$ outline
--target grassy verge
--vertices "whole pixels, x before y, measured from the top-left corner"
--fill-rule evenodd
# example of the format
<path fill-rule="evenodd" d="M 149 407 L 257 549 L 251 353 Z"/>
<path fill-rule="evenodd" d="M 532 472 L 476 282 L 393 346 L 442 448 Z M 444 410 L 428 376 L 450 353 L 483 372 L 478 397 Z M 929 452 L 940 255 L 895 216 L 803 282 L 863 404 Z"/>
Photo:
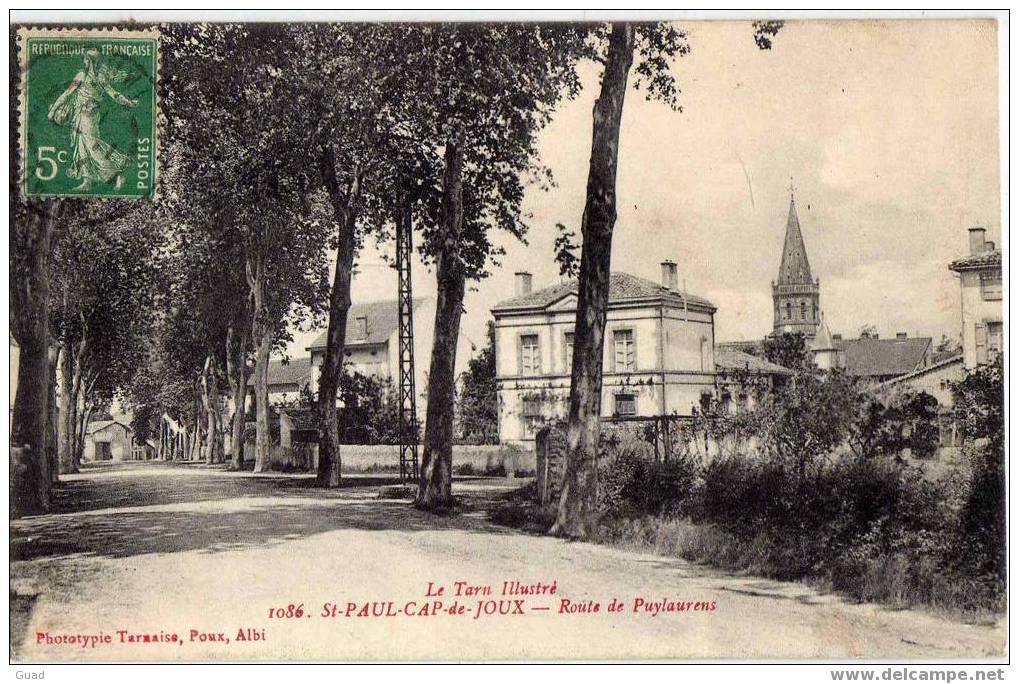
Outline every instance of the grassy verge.
<path fill-rule="evenodd" d="M 679 558 L 734 572 L 786 581 L 801 581 L 821 591 L 834 592 L 856 601 L 880 603 L 894 609 L 920 608 L 949 618 L 977 624 L 993 624 L 1006 609 L 1004 589 L 989 578 L 970 578 L 961 573 L 947 572 L 932 560 L 891 550 L 878 554 L 852 554 L 824 566 L 804 569 L 802 559 L 806 551 L 793 539 L 763 532 L 741 535 L 709 522 L 696 522 L 685 516 L 662 514 L 636 517 L 604 517 L 594 542 L 636 552 Z M 490 512 L 492 522 L 532 533 L 545 534 L 556 517 L 554 508 L 541 506 L 533 502 L 533 484 L 513 492 Z M 806 547 L 810 539 L 800 542 Z"/>

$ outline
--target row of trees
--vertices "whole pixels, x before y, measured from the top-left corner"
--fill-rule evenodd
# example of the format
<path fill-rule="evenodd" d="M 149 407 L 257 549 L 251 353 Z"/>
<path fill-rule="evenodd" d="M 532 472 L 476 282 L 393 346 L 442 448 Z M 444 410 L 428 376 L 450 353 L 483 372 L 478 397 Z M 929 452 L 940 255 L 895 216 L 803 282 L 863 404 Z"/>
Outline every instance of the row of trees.
<path fill-rule="evenodd" d="M 13 440 L 31 455 L 17 481 L 21 511 L 46 510 L 46 490 L 56 470 L 46 465 L 47 415 L 54 384 L 49 366 L 50 328 L 59 325 L 62 353 L 73 356 L 88 333 L 125 335 L 110 351 L 85 342 L 80 371 L 72 363 L 70 387 L 80 384 L 82 400 L 68 400 L 86 419 L 89 406 L 118 392 L 133 411 L 138 436 L 162 429 L 164 415 L 187 430 L 187 449 L 212 461 L 242 462 L 244 388 L 253 376 L 256 410 L 256 471 L 267 466 L 270 450 L 267 374 L 271 353 L 283 349 L 300 323 L 326 323 L 329 337 L 319 384 L 319 483 L 327 488 L 340 484 L 340 432 L 335 409 L 342 368 L 350 289 L 358 251 L 365 241 L 389 242 L 397 222 L 414 227 L 421 258 L 435 269 L 437 301 L 418 505 L 435 511 L 451 507 L 452 444 L 454 436 L 455 352 L 467 282 L 483 278 L 501 256 L 492 234 L 500 230 L 522 239 L 529 228 L 521 206 L 526 186 L 548 187 L 553 180 L 537 154 L 537 138 L 561 102 L 579 94 L 581 61 L 592 60 L 604 66 L 595 109 L 590 172 L 581 226 L 580 287 L 570 409 L 570 456 L 557 530 L 568 536 L 586 535 L 593 509 L 603 336 L 615 208 L 615 174 L 624 97 L 633 68 L 633 85 L 678 110 L 671 60 L 689 50 L 683 33 L 666 24 L 502 24 L 170 25 L 163 27 L 162 109 L 166 116 L 157 202 L 127 206 L 49 201 L 24 202 L 12 191 L 12 318 L 22 360 Z M 64 257 L 53 240 L 71 225 L 81 225 L 72 245 L 94 244 L 101 255 L 71 254 L 70 315 L 51 305 L 50 280 Z M 97 302 L 79 297 L 73 273 L 91 275 L 95 264 L 116 282 L 98 296 L 128 317 L 79 322 L 72 311 L 93 313 Z M 764 47 L 778 25 L 760 24 L 754 37 Z M 223 394 L 232 398 L 229 431 L 218 410 Z M 123 234 L 123 248 L 104 253 L 108 239 Z M 125 297 L 109 295 L 127 283 Z"/>
<path fill-rule="evenodd" d="M 157 266 L 159 241 L 152 224 L 139 219 L 139 205 L 116 202 L 93 204 L 68 200 L 25 203 L 12 191 L 11 252 L 11 334 L 18 347 L 17 397 L 12 417 L 12 466 L 14 471 L 12 509 L 19 512 L 44 510 L 48 505 L 50 487 L 60 473 L 76 472 L 80 464 L 89 420 L 105 414 L 116 394 L 125 388 L 145 360 L 152 319 L 144 313 L 156 308 L 162 286 Z"/>

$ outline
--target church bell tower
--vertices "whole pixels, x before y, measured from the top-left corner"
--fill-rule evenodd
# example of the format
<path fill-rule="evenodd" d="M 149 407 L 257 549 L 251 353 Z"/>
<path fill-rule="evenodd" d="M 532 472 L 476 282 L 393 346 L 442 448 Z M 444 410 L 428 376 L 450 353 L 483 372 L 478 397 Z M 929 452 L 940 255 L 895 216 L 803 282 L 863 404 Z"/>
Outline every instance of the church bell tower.
<path fill-rule="evenodd" d="M 812 276 L 798 217 L 792 188 L 790 188 L 790 203 L 780 268 L 777 280 L 772 282 L 774 313 L 774 335 L 785 333 L 802 333 L 811 340 L 815 335 L 820 322 L 820 284 Z"/>

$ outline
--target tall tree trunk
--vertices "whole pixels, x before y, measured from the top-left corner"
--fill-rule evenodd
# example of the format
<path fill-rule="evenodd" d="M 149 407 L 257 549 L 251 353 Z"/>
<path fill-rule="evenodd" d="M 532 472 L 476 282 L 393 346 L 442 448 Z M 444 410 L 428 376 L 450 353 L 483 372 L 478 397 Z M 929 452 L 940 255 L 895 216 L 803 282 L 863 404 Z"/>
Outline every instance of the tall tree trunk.
<path fill-rule="evenodd" d="M 12 463 L 13 499 L 11 506 L 13 515 L 23 515 L 43 512 L 48 509 L 50 484 L 46 448 L 47 438 L 49 379 L 49 275 L 48 262 L 53 224 L 60 201 L 29 202 L 24 225 L 12 228 L 11 251 L 16 260 L 11 269 L 10 287 L 12 331 L 19 347 L 18 385 L 11 426 L 11 445 L 24 449 L 23 463 Z"/>
<path fill-rule="evenodd" d="M 58 460 L 61 474 L 72 472 L 73 439 L 75 422 L 76 408 L 72 399 L 73 395 L 74 367 L 75 362 L 74 355 L 70 342 L 65 336 L 62 345 L 59 373 L 60 382 L 59 393 L 58 452 Z M 65 282 L 63 293 L 64 311 L 68 309 L 69 287 Z"/>
<path fill-rule="evenodd" d="M 465 288 L 465 269 L 459 254 L 459 243 L 463 226 L 462 183 L 463 153 L 460 141 L 450 141 L 446 148 L 443 186 L 442 233 L 436 267 L 437 285 L 437 300 L 427 396 L 426 425 L 419 486 L 416 505 L 427 510 L 447 510 L 453 506 L 451 487 L 455 389 L 455 360 Z"/>
<path fill-rule="evenodd" d="M 71 357 L 71 367 L 72 379 L 70 389 L 68 423 L 70 428 L 68 438 L 69 463 L 67 473 L 77 473 L 80 467 L 82 454 L 79 444 L 79 437 L 82 430 L 81 419 L 84 413 L 84 409 L 82 405 L 83 383 L 83 372 L 82 365 L 86 348 L 85 340 L 83 338 Z"/>
<path fill-rule="evenodd" d="M 206 464 L 222 463 L 224 459 L 223 450 L 222 417 L 220 413 L 216 357 L 210 354 L 207 358 L 202 378 L 203 391 L 202 395 L 207 425 Z"/>
<path fill-rule="evenodd" d="M 256 347 L 255 382 L 256 426 L 256 447 L 254 472 L 258 473 L 263 472 L 269 467 L 271 452 L 271 438 L 269 416 L 268 370 L 273 334 L 272 327 L 259 324 L 256 336 Z"/>
<path fill-rule="evenodd" d="M 586 538 L 593 529 L 597 507 L 597 457 L 600 428 L 604 335 L 610 283 L 611 242 L 616 215 L 616 178 L 619 134 L 629 70 L 633 60 L 634 30 L 631 24 L 617 23 L 612 26 L 600 95 L 594 107 L 593 136 L 585 210 L 582 219 L 582 246 L 567 435 L 568 442 L 563 481 L 556 522 L 551 529 L 551 533 L 572 538 Z"/>
<path fill-rule="evenodd" d="M 238 336 L 234 332 L 232 325 L 228 330 L 227 349 L 227 374 L 230 385 L 234 409 L 231 420 L 231 470 L 241 470 L 243 466 L 245 419 L 245 401 L 248 379 L 246 362 L 247 348 L 247 333 L 241 332 Z"/>
<path fill-rule="evenodd" d="M 345 192 L 341 191 L 336 172 L 332 148 L 327 146 L 322 152 L 321 166 L 339 232 L 337 259 L 329 301 L 329 315 L 326 347 L 318 383 L 318 404 L 319 440 L 317 481 L 319 486 L 332 488 L 340 485 L 341 459 L 337 407 L 337 394 L 343 365 L 346 325 L 351 302 L 350 293 L 353 263 L 356 249 L 356 210 L 360 192 L 360 168 L 355 163 Z"/>
<path fill-rule="evenodd" d="M 88 424 L 91 412 L 91 408 L 82 399 L 82 403 L 79 407 L 77 418 L 75 441 L 72 457 L 73 466 L 77 472 L 82 462 Z"/>
<path fill-rule="evenodd" d="M 58 458 L 61 473 L 69 473 L 71 468 L 71 437 L 73 433 L 72 388 L 73 375 L 72 366 L 72 355 L 66 342 L 63 342 L 59 371 L 59 412 L 58 435 Z"/>
<path fill-rule="evenodd" d="M 58 404 L 58 392 L 57 371 L 61 355 L 61 346 L 54 342 L 50 347 L 48 357 L 48 368 L 47 379 L 48 383 L 47 400 L 47 440 L 46 444 L 47 460 L 47 469 L 50 482 L 55 484 L 59 479 L 59 445 L 58 430 L 60 418 Z"/>
<path fill-rule="evenodd" d="M 256 447 L 254 473 L 264 472 L 268 468 L 271 456 L 271 437 L 269 419 L 268 368 L 274 333 L 274 327 L 269 317 L 268 307 L 265 301 L 265 255 L 256 249 L 255 254 L 246 261 L 246 276 L 251 294 L 252 312 L 252 338 L 255 348 L 254 384 L 256 411 Z"/>
<path fill-rule="evenodd" d="M 189 460 L 196 462 L 201 460 L 203 445 L 203 406 L 202 393 L 200 385 L 200 381 L 197 377 L 192 388 L 195 422 L 193 433 L 194 438 L 189 456 Z"/>
<path fill-rule="evenodd" d="M 158 412 L 158 425 L 159 435 L 156 460 L 165 460 L 166 450 L 166 441 L 167 433 L 165 419 L 161 405 L 157 410 Z"/>

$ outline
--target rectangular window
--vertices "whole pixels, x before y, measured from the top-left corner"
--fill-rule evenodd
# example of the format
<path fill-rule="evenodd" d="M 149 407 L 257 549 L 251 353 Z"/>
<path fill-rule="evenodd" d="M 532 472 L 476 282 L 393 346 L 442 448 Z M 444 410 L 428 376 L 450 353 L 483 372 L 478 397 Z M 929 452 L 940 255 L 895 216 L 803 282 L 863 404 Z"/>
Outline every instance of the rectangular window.
<path fill-rule="evenodd" d="M 541 402 L 540 398 L 532 397 L 525 397 L 523 399 L 523 416 L 526 418 L 537 418 L 541 417 Z"/>
<path fill-rule="evenodd" d="M 633 330 L 617 330 L 613 332 L 613 336 L 615 367 L 615 372 L 626 372 L 636 370 Z"/>
<path fill-rule="evenodd" d="M 524 376 L 533 376 L 541 374 L 541 362 L 539 340 L 538 335 L 534 334 L 520 336 L 520 373 Z"/>
<path fill-rule="evenodd" d="M 976 323 L 974 329 L 975 345 L 975 354 L 977 363 L 986 363 L 988 360 L 987 346 L 988 340 L 988 328 L 986 323 Z"/>
<path fill-rule="evenodd" d="M 615 397 L 615 414 L 619 416 L 632 416 L 636 415 L 636 406 L 635 395 L 631 394 L 617 394 Z"/>
<path fill-rule="evenodd" d="M 572 374 L 572 370 L 574 347 L 574 341 L 575 337 L 573 332 L 568 332 L 564 334 L 564 364 L 563 364 L 566 374 Z"/>
<path fill-rule="evenodd" d="M 980 286 L 982 299 L 986 301 L 1000 301 L 1002 298 L 1002 278 L 1000 274 L 980 274 Z"/>
<path fill-rule="evenodd" d="M 1002 353 L 1003 349 L 1003 331 L 1002 322 L 989 322 L 987 325 L 987 340 L 988 362 L 998 354 Z"/>

